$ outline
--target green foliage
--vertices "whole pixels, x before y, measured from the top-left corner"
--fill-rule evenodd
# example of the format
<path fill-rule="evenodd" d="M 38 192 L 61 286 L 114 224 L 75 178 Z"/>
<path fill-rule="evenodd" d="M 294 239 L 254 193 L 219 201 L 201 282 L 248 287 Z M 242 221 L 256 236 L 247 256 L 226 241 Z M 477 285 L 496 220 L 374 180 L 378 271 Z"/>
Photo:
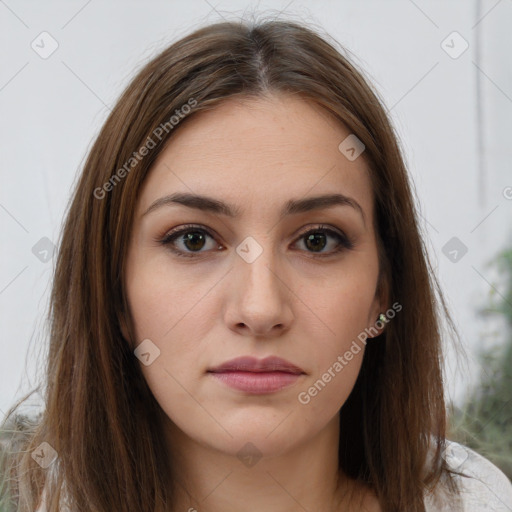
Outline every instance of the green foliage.
<path fill-rule="evenodd" d="M 11 468 L 12 456 L 22 452 L 25 444 L 28 439 L 32 434 L 40 418 L 40 414 L 32 417 L 22 413 L 16 413 L 4 419 L 0 427 L 0 512 L 13 512 L 17 509 L 13 501 L 9 484 L 9 473 Z"/>
<path fill-rule="evenodd" d="M 460 408 L 453 407 L 451 421 L 452 439 L 468 446 L 489 459 L 505 473 L 512 480 L 512 248 L 500 253 L 491 264 L 496 266 L 500 274 L 500 279 L 504 284 L 504 292 L 501 293 L 493 287 L 490 296 L 490 305 L 477 311 L 482 316 L 492 315 L 501 317 L 505 321 L 504 344 L 481 352 L 480 357 L 483 369 L 479 385 L 470 395 L 465 404 Z"/>

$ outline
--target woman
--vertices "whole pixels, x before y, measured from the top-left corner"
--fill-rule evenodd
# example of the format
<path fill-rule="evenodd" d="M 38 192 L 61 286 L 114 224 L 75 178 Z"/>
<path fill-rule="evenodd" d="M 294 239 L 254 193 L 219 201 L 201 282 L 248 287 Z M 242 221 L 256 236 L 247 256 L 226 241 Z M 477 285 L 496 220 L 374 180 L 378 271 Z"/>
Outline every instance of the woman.
<path fill-rule="evenodd" d="M 410 184 L 394 131 L 377 96 L 349 60 L 318 34 L 294 23 L 273 21 L 259 24 L 221 23 L 200 29 L 169 47 L 145 66 L 128 87 L 109 116 L 90 153 L 73 196 L 60 243 L 51 301 L 51 326 L 44 413 L 5 462 L 14 510 L 182 511 L 395 511 L 484 510 L 475 499 L 496 510 L 511 510 L 512 486 L 498 469 L 474 452 L 446 441 L 446 418 L 441 369 L 441 312 L 449 316 L 421 238 Z"/>

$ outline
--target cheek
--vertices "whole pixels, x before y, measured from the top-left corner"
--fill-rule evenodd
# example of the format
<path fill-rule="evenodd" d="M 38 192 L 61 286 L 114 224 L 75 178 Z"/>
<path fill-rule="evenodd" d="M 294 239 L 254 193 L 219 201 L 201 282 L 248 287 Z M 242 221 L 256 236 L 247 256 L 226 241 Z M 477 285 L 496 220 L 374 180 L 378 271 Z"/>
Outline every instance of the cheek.
<path fill-rule="evenodd" d="M 198 356 L 204 352 L 209 327 L 208 320 L 213 313 L 208 310 L 210 301 L 204 299 L 210 285 L 207 281 L 199 286 L 191 280 L 191 276 L 179 271 L 163 258 L 145 259 L 141 255 L 131 261 L 127 282 L 127 294 L 135 330 L 135 347 L 143 342 L 148 344 L 151 355 L 150 364 L 145 365 L 141 359 L 140 368 L 153 395 L 167 415 L 174 420 L 185 417 L 195 417 L 198 413 L 198 404 L 193 398 L 204 368 Z M 144 340 L 150 340 L 150 344 Z"/>
<path fill-rule="evenodd" d="M 374 296 L 372 282 L 363 284 L 359 273 L 359 279 L 339 276 L 327 290 L 319 288 L 313 295 L 309 295 L 315 313 L 321 321 L 315 322 L 318 327 L 318 332 L 310 332 L 309 338 L 315 340 L 315 348 L 311 362 L 311 374 L 304 386 L 301 387 L 298 398 L 298 402 L 309 408 L 319 418 L 326 418 L 333 415 L 345 402 L 353 388 L 359 374 L 366 346 L 365 329 L 369 328 L 368 317 Z"/>
<path fill-rule="evenodd" d="M 163 341 L 181 328 L 182 324 L 189 322 L 190 315 L 197 316 L 197 307 L 204 295 L 203 286 L 197 286 L 197 282 L 190 276 L 179 271 L 179 267 L 171 265 L 165 255 L 154 258 L 145 258 L 143 254 L 135 257 L 129 270 L 129 278 L 127 282 L 127 291 L 130 308 L 135 325 L 138 341 L 147 338 Z"/>
<path fill-rule="evenodd" d="M 299 403 L 309 406 L 313 411 L 321 417 L 332 414 L 342 406 L 350 393 L 357 379 L 361 367 L 366 345 L 365 340 L 358 337 L 365 327 L 366 315 L 359 310 L 353 300 L 345 309 L 335 309 L 331 318 L 328 334 L 315 338 L 315 350 L 311 352 L 310 376 L 301 388 L 297 398 Z"/>
<path fill-rule="evenodd" d="M 191 382 L 196 379 L 191 377 L 190 366 L 191 362 L 184 362 L 182 356 L 174 356 L 174 360 L 180 359 L 179 365 L 173 363 L 165 352 L 149 366 L 141 368 L 147 384 L 156 400 L 168 418 L 186 430 L 189 421 L 203 421 L 201 406 L 195 397 L 197 383 Z"/>
<path fill-rule="evenodd" d="M 197 289 L 191 293 L 186 293 L 170 281 L 162 279 L 153 281 L 144 279 L 144 274 L 140 274 L 140 279 L 132 289 L 130 304 L 135 326 L 137 346 L 145 340 L 151 340 L 150 344 L 158 355 L 150 366 L 141 365 L 149 385 L 157 388 L 161 386 L 166 390 L 173 389 L 180 383 L 190 382 L 200 371 L 198 356 L 204 348 L 202 344 L 206 343 L 208 327 L 200 318 L 208 318 L 212 314 L 204 309 L 209 305 L 206 301 L 202 301 Z"/>
<path fill-rule="evenodd" d="M 323 423 L 328 421 L 336 414 L 346 401 L 354 386 L 360 370 L 364 353 L 364 347 L 356 354 L 352 354 L 348 362 L 342 354 L 339 361 L 337 354 L 329 364 L 316 374 L 311 376 L 307 383 L 297 392 L 297 401 L 307 412 L 307 416 L 314 419 L 315 423 Z"/>
<path fill-rule="evenodd" d="M 359 276 L 342 276 L 338 278 L 334 277 L 329 287 L 320 287 L 316 289 L 314 294 L 309 293 L 307 303 L 318 319 L 317 325 L 319 326 L 318 339 L 322 340 L 324 350 L 319 356 L 323 363 L 327 363 L 326 357 L 332 357 L 348 350 L 353 340 L 355 339 L 369 327 L 368 321 L 375 298 L 375 281 Z"/>

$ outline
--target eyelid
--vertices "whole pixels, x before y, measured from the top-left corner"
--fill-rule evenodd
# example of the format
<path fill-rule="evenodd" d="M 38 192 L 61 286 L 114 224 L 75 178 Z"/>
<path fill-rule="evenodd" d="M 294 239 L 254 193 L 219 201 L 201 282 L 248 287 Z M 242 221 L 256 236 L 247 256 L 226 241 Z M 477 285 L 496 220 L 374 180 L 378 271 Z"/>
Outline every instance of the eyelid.
<path fill-rule="evenodd" d="M 165 232 L 162 236 L 158 236 L 155 241 L 163 243 L 170 240 L 174 237 L 186 232 L 195 230 L 204 232 L 210 237 L 215 239 L 220 237 L 215 231 L 202 225 L 198 224 L 184 224 L 172 229 Z"/>

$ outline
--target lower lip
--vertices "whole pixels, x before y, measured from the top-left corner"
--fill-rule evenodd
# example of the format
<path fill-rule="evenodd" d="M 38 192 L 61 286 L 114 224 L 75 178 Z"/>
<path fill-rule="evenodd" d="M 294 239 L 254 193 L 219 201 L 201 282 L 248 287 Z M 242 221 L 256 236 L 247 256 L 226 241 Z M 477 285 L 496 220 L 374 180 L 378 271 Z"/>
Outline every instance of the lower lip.
<path fill-rule="evenodd" d="M 276 392 L 295 383 L 301 376 L 300 374 L 295 374 L 283 372 L 258 372 L 236 371 L 217 372 L 211 372 L 212 375 L 230 387 L 253 394 L 260 394 Z"/>

